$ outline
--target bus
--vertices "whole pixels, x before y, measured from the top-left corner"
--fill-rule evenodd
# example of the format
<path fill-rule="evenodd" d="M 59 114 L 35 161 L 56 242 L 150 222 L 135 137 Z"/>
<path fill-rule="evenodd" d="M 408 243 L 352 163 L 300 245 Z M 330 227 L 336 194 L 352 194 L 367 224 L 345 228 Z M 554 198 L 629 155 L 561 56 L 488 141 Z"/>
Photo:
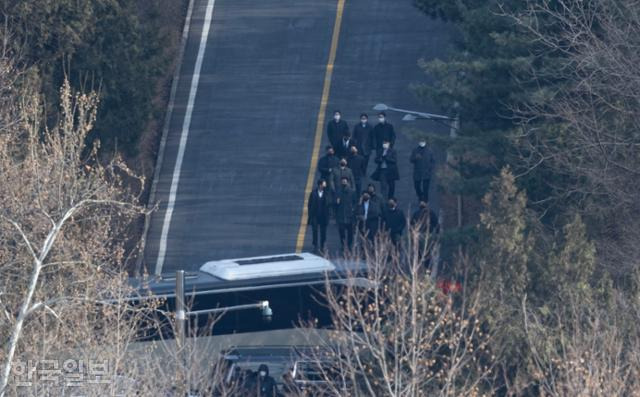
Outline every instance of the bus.
<path fill-rule="evenodd" d="M 341 288 L 349 284 L 365 288 L 373 288 L 366 276 L 366 265 L 360 261 L 339 259 L 331 260 L 309 253 L 300 253 L 210 261 L 203 264 L 198 271 L 184 273 L 184 300 L 188 308 L 187 315 L 189 327 L 215 335 L 219 335 L 293 328 L 300 323 L 311 323 L 320 328 L 331 328 L 331 315 L 324 296 L 326 286 Z M 163 299 L 162 312 L 174 312 L 176 308 L 176 274 L 166 274 L 158 277 L 131 280 L 140 298 Z M 209 318 L 212 312 L 217 319 L 214 324 L 210 324 Z M 162 330 L 165 337 L 171 337 L 169 328 Z"/>

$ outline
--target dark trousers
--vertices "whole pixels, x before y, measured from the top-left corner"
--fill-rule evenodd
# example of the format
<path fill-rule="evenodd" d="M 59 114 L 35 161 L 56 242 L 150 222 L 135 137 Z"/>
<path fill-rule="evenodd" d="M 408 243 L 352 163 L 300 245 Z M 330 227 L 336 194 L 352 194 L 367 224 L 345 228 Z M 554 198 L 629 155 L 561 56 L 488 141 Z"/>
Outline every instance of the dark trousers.
<path fill-rule="evenodd" d="M 357 196 L 359 197 L 362 193 L 362 179 L 361 177 L 359 178 L 354 178 L 355 180 L 355 184 L 354 188 Z"/>
<path fill-rule="evenodd" d="M 388 171 L 384 168 L 380 173 L 380 179 L 381 193 L 383 197 L 389 198 L 394 197 L 395 193 L 395 180 L 390 179 L 388 176 Z"/>
<path fill-rule="evenodd" d="M 368 164 L 369 164 L 370 154 L 365 154 L 367 155 L 363 155 L 364 159 L 364 173 L 367 174 Z"/>
<path fill-rule="evenodd" d="M 367 237 L 369 241 L 373 242 L 377 233 L 379 225 L 379 219 L 370 219 L 366 221 L 360 221 L 358 226 L 359 230 L 362 235 Z"/>
<path fill-rule="evenodd" d="M 325 248 L 326 239 L 327 223 L 322 223 L 314 222 L 311 224 L 312 230 L 312 240 L 314 248 L 321 250 Z M 320 245 L 318 245 L 318 236 L 320 241 Z"/>
<path fill-rule="evenodd" d="M 338 226 L 339 235 L 340 237 L 341 247 L 344 251 L 345 246 L 351 249 L 353 245 L 353 241 L 354 231 L 353 224 L 349 223 L 347 224 L 343 223 L 339 223 Z"/>
<path fill-rule="evenodd" d="M 390 237 L 391 241 L 396 248 L 398 248 L 400 244 L 402 235 L 399 233 L 390 232 Z"/>
<path fill-rule="evenodd" d="M 414 180 L 414 185 L 416 193 L 418 200 L 428 202 L 429 198 L 429 193 L 430 179 L 422 179 L 420 180 Z"/>

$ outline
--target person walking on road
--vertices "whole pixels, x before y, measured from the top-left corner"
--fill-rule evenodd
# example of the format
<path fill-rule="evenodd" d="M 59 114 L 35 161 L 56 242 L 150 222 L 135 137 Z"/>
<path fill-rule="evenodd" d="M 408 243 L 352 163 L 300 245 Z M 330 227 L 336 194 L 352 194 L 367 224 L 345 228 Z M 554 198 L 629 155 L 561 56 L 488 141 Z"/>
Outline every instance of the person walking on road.
<path fill-rule="evenodd" d="M 348 132 L 343 136 L 337 149 L 337 154 L 339 158 L 345 158 L 349 156 L 351 147 L 353 146 L 357 146 L 356 140 L 351 136 L 350 132 L 346 131 Z"/>
<path fill-rule="evenodd" d="M 341 159 L 339 163 L 339 167 L 335 169 L 332 174 L 332 183 L 331 190 L 335 192 L 340 186 L 340 182 L 342 178 L 346 177 L 349 183 L 349 186 L 354 186 L 354 178 L 353 173 L 351 169 L 347 167 L 347 159 Z"/>
<path fill-rule="evenodd" d="M 383 200 L 376 192 L 376 190 L 375 185 L 370 183 L 367 187 L 367 191 L 372 202 L 376 207 L 377 212 L 381 217 L 383 209 L 384 205 L 383 204 Z"/>
<path fill-rule="evenodd" d="M 367 238 L 370 242 L 374 242 L 380 224 L 381 216 L 381 207 L 377 201 L 373 201 L 368 191 L 363 193 L 356 209 L 356 217 L 358 224 L 358 229 L 361 234 Z"/>
<path fill-rule="evenodd" d="M 308 200 L 308 223 L 312 228 L 312 239 L 315 252 L 323 252 L 325 248 L 327 226 L 329 222 L 330 214 L 330 207 L 331 201 L 329 192 L 327 190 L 326 180 L 322 179 L 317 182 L 317 188 L 312 191 Z"/>
<path fill-rule="evenodd" d="M 398 208 L 397 201 L 394 197 L 388 199 L 388 205 L 383 214 L 383 226 L 385 230 L 389 232 L 392 243 L 397 247 L 400 243 L 403 231 L 406 225 L 406 219 L 402 210 Z"/>
<path fill-rule="evenodd" d="M 386 115 L 383 111 L 378 114 L 378 119 L 379 123 L 374 127 L 375 147 L 378 155 L 383 149 L 383 144 L 385 141 L 390 143 L 390 147 L 394 147 L 396 136 L 393 125 L 389 123 L 386 119 Z"/>
<path fill-rule="evenodd" d="M 329 183 L 333 181 L 332 173 L 339 165 L 339 159 L 335 155 L 333 146 L 329 145 L 326 148 L 326 155 L 319 159 L 317 168 L 320 174 L 320 179 L 327 181 Z"/>
<path fill-rule="evenodd" d="M 430 207 L 426 201 L 420 201 L 418 209 L 412 215 L 410 223 L 412 231 L 418 234 L 419 253 L 424 253 L 422 260 L 425 267 L 429 269 L 431 262 L 432 251 L 433 245 L 433 241 L 437 239 L 437 235 L 439 232 L 438 216 Z"/>
<path fill-rule="evenodd" d="M 434 165 L 434 159 L 432 151 L 426 146 L 426 139 L 423 138 L 419 140 L 418 147 L 414 148 L 410 157 L 410 161 L 413 165 L 413 177 L 415 190 L 418 200 L 428 202 L 429 200 L 429 188 Z"/>
<path fill-rule="evenodd" d="M 348 125 L 345 121 L 341 119 L 341 113 L 338 109 L 334 113 L 333 119 L 328 122 L 327 129 L 327 133 L 329 141 L 334 148 L 337 148 L 343 136 L 347 134 L 349 131 Z"/>
<path fill-rule="evenodd" d="M 269 370 L 267 364 L 260 364 L 258 371 L 258 375 L 256 380 L 257 392 L 258 397 L 277 397 L 277 386 L 275 381 L 273 377 L 269 376 Z"/>
<path fill-rule="evenodd" d="M 346 248 L 351 249 L 353 245 L 354 225 L 355 218 L 356 194 L 349 184 L 348 177 L 342 177 L 340 181 L 340 186 L 336 192 L 336 221 L 338 228 L 341 246 L 341 251 L 345 251 Z"/>
<path fill-rule="evenodd" d="M 353 137 L 357 143 L 359 153 L 364 157 L 365 165 L 365 174 L 369 161 L 371 152 L 375 147 L 375 138 L 373 128 L 368 121 L 368 116 L 365 112 L 360 115 L 360 123 L 355 125 L 353 131 Z"/>
<path fill-rule="evenodd" d="M 395 149 L 391 148 L 391 144 L 387 139 L 383 143 L 382 150 L 378 152 L 375 161 L 377 165 L 376 171 L 372 174 L 371 178 L 376 181 L 380 182 L 382 195 L 388 199 L 394 196 L 395 192 L 395 181 L 399 179 L 399 174 L 397 164 L 397 155 Z"/>
<path fill-rule="evenodd" d="M 350 155 L 347 159 L 347 165 L 351 170 L 353 175 L 354 181 L 354 185 L 356 195 L 360 195 L 362 192 L 362 181 L 366 173 L 366 161 L 364 156 L 360 155 L 356 146 L 352 146 Z"/>

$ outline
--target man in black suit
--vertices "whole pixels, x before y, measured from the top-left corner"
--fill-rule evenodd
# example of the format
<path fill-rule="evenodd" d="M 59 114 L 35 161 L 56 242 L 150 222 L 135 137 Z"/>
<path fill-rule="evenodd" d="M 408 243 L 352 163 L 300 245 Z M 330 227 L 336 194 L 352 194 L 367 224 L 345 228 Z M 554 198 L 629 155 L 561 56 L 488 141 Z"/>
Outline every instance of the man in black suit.
<path fill-rule="evenodd" d="M 397 156 L 396 151 L 392 148 L 389 140 L 385 140 L 381 150 L 377 154 L 375 161 L 377 164 L 377 168 L 371 177 L 372 179 L 380 182 L 382 196 L 388 199 L 394 196 L 395 192 L 395 181 L 399 180 L 399 175 L 397 163 Z"/>
<path fill-rule="evenodd" d="M 411 226 L 417 230 L 420 234 L 426 236 L 428 232 L 432 237 L 439 232 L 438 215 L 431 209 L 430 209 L 427 201 L 423 200 L 419 202 L 419 207 L 413 214 L 411 220 Z"/>
<path fill-rule="evenodd" d="M 334 149 L 330 144 L 326 148 L 326 155 L 320 158 L 318 162 L 317 168 L 320 174 L 320 179 L 324 179 L 326 181 L 332 181 L 333 177 L 333 171 L 337 169 L 339 165 L 339 159 L 334 153 Z"/>
<path fill-rule="evenodd" d="M 364 158 L 365 163 L 364 167 L 364 171 L 366 174 L 366 169 L 368 165 L 371 152 L 375 147 L 375 138 L 373 128 L 368 122 L 368 116 L 365 112 L 360 115 L 360 123 L 355 125 L 353 131 L 352 135 L 358 145 L 358 151 Z"/>
<path fill-rule="evenodd" d="M 308 223 L 312 228 L 314 252 L 322 252 L 325 248 L 327 226 L 329 222 L 330 214 L 330 207 L 331 201 L 330 194 L 326 188 L 327 184 L 325 180 L 322 179 L 317 182 L 317 188 L 312 191 L 308 200 Z"/>
<path fill-rule="evenodd" d="M 351 170 L 353 175 L 355 192 L 358 197 L 362 192 L 362 181 L 366 173 L 366 161 L 364 157 L 358 153 L 357 147 L 353 146 L 351 148 L 351 153 L 347 159 L 348 166 Z"/>
<path fill-rule="evenodd" d="M 430 182 L 434 164 L 434 159 L 433 154 L 426 144 L 426 139 L 422 138 L 419 141 L 419 145 L 413 150 L 410 157 L 410 161 L 413 165 L 413 176 L 415 189 L 418 200 L 428 202 L 429 198 L 429 192 Z"/>
<path fill-rule="evenodd" d="M 383 149 L 383 144 L 385 141 L 390 143 L 390 147 L 394 147 L 396 136 L 393 125 L 389 123 L 386 119 L 386 115 L 383 111 L 378 114 L 378 119 L 379 123 L 374 127 L 375 147 L 378 155 Z"/>
<path fill-rule="evenodd" d="M 411 227 L 414 232 L 418 233 L 418 237 L 419 249 L 422 254 L 426 248 L 427 250 L 422 260 L 424 265 L 427 269 L 431 265 L 433 242 L 439 233 L 440 226 L 437 214 L 431 209 L 426 201 L 420 201 L 418 210 L 415 211 L 411 219 Z"/>
<path fill-rule="evenodd" d="M 349 130 L 347 123 L 341 119 L 341 113 L 339 110 L 335 110 L 333 119 L 328 122 L 327 127 L 327 132 L 328 138 L 331 144 L 334 148 L 338 147 L 341 141 L 343 136 L 347 134 Z"/>
<path fill-rule="evenodd" d="M 337 155 L 340 159 L 345 158 L 349 156 L 351 147 L 357 147 L 358 145 L 355 139 L 351 135 L 351 133 L 347 131 L 347 133 L 341 138 L 339 146 L 336 149 Z"/>
<path fill-rule="evenodd" d="M 377 233 L 380 224 L 381 216 L 381 208 L 378 202 L 372 200 L 368 191 L 364 192 L 356 209 L 356 216 L 358 224 L 358 229 L 362 235 L 367 237 L 369 241 L 373 242 Z"/>
<path fill-rule="evenodd" d="M 335 217 L 339 233 L 341 245 L 341 251 L 345 251 L 345 248 L 351 249 L 353 245 L 354 226 L 355 214 L 356 196 L 354 191 L 349 184 L 349 181 L 347 177 L 342 177 L 335 193 L 336 199 L 336 215 Z"/>
<path fill-rule="evenodd" d="M 398 208 L 396 199 L 392 197 L 388 201 L 388 205 L 383 214 L 383 225 L 386 231 L 387 230 L 394 245 L 398 246 L 400 242 L 403 231 L 406 225 L 406 219 L 404 214 L 401 209 Z"/>

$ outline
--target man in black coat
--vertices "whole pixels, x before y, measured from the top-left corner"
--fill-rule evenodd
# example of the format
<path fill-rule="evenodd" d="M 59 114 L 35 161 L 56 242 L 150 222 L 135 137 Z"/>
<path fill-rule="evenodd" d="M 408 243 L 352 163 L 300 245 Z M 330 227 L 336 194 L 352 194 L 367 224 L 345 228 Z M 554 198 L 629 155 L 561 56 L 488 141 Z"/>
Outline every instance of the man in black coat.
<path fill-rule="evenodd" d="M 374 184 L 370 183 L 367 187 L 367 191 L 372 202 L 377 208 L 380 215 L 381 216 L 383 211 L 384 205 L 384 199 L 380 197 L 381 196 L 376 193 L 376 189 Z"/>
<path fill-rule="evenodd" d="M 357 147 L 353 146 L 351 149 L 351 153 L 347 159 L 348 165 L 352 172 L 354 180 L 355 190 L 356 195 L 360 195 L 362 192 L 362 181 L 366 173 L 366 161 L 364 157 L 358 153 Z"/>
<path fill-rule="evenodd" d="M 383 214 L 383 226 L 389 233 L 392 243 L 397 246 L 400 243 L 402 234 L 406 224 L 406 219 L 404 213 L 397 206 L 397 200 L 393 197 L 389 199 L 387 208 Z"/>
<path fill-rule="evenodd" d="M 277 386 L 275 381 L 273 377 L 269 376 L 269 370 L 267 364 L 261 364 L 259 367 L 257 376 L 256 380 L 257 392 L 257 397 L 277 397 Z"/>
<path fill-rule="evenodd" d="M 355 139 L 352 137 L 350 132 L 348 132 L 340 139 L 340 143 L 336 149 L 337 156 L 340 158 L 345 158 L 349 156 L 351 147 L 358 145 Z"/>
<path fill-rule="evenodd" d="M 338 188 L 335 194 L 336 200 L 336 221 L 339 233 L 341 245 L 341 251 L 345 251 L 345 248 L 351 249 L 353 245 L 354 225 L 355 217 L 356 195 L 352 188 L 350 187 L 348 177 L 342 177 Z"/>
<path fill-rule="evenodd" d="M 389 141 L 385 140 L 382 147 L 382 150 L 378 152 L 375 161 L 377 165 L 377 169 L 371 176 L 372 179 L 380 182 L 382 195 L 388 199 L 394 196 L 395 192 L 395 181 L 399 179 L 399 174 L 397 164 L 397 156 L 396 151 L 392 148 Z"/>
<path fill-rule="evenodd" d="M 335 156 L 334 149 L 330 144 L 326 148 L 326 155 L 319 159 L 317 168 L 320 174 L 320 179 L 324 179 L 326 181 L 332 181 L 333 177 L 332 173 L 339 165 L 339 159 Z"/>
<path fill-rule="evenodd" d="M 312 191 L 308 200 L 308 225 L 312 226 L 314 252 L 322 252 L 325 248 L 327 226 L 329 222 L 331 201 L 330 194 L 326 189 L 327 185 L 325 180 L 322 179 L 317 182 L 317 188 Z"/>
<path fill-rule="evenodd" d="M 426 201 L 420 201 L 418 210 L 415 211 L 411 219 L 411 226 L 414 231 L 418 233 L 418 241 L 420 253 L 425 252 L 425 254 L 422 260 L 425 267 L 429 268 L 431 264 L 433 243 L 432 244 L 440 230 L 439 220 L 437 214 L 431 209 Z"/>
<path fill-rule="evenodd" d="M 426 140 L 423 138 L 419 140 L 418 148 L 413 149 L 410 157 L 410 161 L 413 165 L 413 177 L 415 190 L 418 200 L 428 202 L 429 198 L 429 187 L 434 164 L 434 159 L 432 151 L 426 146 Z"/>
<path fill-rule="evenodd" d="M 356 217 L 358 224 L 358 228 L 361 234 L 367 237 L 369 241 L 373 242 L 377 233 L 380 224 L 382 212 L 379 202 L 372 199 L 368 191 L 364 192 L 356 209 Z"/>
<path fill-rule="evenodd" d="M 353 131 L 352 135 L 358 145 L 358 150 L 360 154 L 364 157 L 365 163 L 365 174 L 366 172 L 366 168 L 368 165 L 371 152 L 375 147 L 375 138 L 373 128 L 368 122 L 368 116 L 365 112 L 360 115 L 360 123 L 355 125 Z"/>
<path fill-rule="evenodd" d="M 419 207 L 413 214 L 411 220 L 411 226 L 418 229 L 417 230 L 420 234 L 425 235 L 429 232 L 430 236 L 439 233 L 438 215 L 431 209 L 426 201 L 420 201 Z"/>
<path fill-rule="evenodd" d="M 333 119 L 328 122 L 327 127 L 327 133 L 329 141 L 335 148 L 337 148 L 343 136 L 347 134 L 349 130 L 347 123 L 341 119 L 341 113 L 339 110 L 335 110 Z"/>
<path fill-rule="evenodd" d="M 378 114 L 378 120 L 379 122 L 374 128 L 375 145 L 377 153 L 380 153 L 383 149 L 383 144 L 385 141 L 390 143 L 390 147 L 394 146 L 396 138 L 396 135 L 392 124 L 388 123 L 386 119 L 386 115 L 383 111 Z"/>

